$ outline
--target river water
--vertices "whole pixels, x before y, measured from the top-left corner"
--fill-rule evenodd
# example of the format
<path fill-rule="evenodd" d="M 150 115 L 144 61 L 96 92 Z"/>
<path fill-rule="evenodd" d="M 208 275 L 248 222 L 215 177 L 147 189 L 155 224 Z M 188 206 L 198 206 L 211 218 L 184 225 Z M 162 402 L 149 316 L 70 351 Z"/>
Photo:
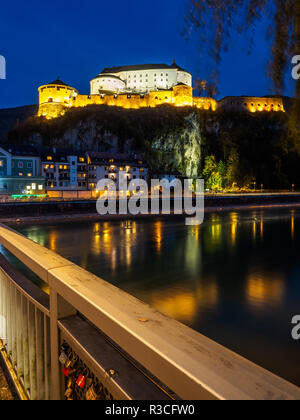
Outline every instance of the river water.
<path fill-rule="evenodd" d="M 271 209 L 262 211 L 219 212 L 207 214 L 203 225 L 196 227 L 187 227 L 181 219 L 163 220 L 157 219 L 126 222 L 74 223 L 27 226 L 19 226 L 18 230 L 27 237 L 58 253 L 158 309 L 162 312 L 178 320 L 273 372 L 300 386 L 300 343 L 291 338 L 291 320 L 294 315 L 300 314 L 300 210 L 282 209 Z"/>

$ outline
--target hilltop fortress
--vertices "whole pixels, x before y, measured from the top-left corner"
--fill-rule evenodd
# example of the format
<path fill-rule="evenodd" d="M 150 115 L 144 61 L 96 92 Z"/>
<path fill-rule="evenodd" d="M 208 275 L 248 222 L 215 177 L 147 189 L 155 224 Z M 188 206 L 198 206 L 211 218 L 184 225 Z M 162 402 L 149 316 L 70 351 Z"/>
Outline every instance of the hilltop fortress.
<path fill-rule="evenodd" d="M 39 108 L 38 115 L 50 119 L 64 115 L 67 110 L 73 107 L 84 107 L 88 105 L 103 105 L 114 106 L 131 109 L 154 107 L 164 104 L 168 104 L 178 107 L 184 107 L 189 106 L 204 110 L 210 110 L 215 111 L 220 108 L 249 111 L 253 113 L 265 111 L 272 112 L 285 112 L 282 97 L 267 97 L 263 98 L 251 97 L 228 97 L 218 101 L 212 98 L 202 97 L 194 97 L 192 85 L 192 75 L 180 67 L 173 61 L 172 65 L 161 64 L 141 65 L 106 68 L 90 82 L 90 95 L 81 95 L 77 90 L 58 79 L 51 83 L 39 87 Z"/>

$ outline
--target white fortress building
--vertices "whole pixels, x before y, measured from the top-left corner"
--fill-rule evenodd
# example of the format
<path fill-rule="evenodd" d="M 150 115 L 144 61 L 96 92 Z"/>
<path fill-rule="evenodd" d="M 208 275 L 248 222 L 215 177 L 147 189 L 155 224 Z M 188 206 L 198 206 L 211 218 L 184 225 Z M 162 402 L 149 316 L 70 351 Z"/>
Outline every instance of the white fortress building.
<path fill-rule="evenodd" d="M 106 68 L 90 82 L 90 94 L 81 94 L 73 87 L 63 82 L 59 79 L 39 87 L 39 107 L 38 116 L 48 119 L 62 117 L 70 108 L 81 108 L 93 105 L 100 105 L 120 107 L 126 109 L 152 108 L 164 105 L 179 107 L 193 107 L 205 111 L 216 111 L 220 109 L 240 111 L 247 111 L 253 113 L 278 111 L 285 112 L 282 97 L 228 97 L 218 102 L 215 99 L 203 96 L 197 97 L 193 95 L 192 74 L 177 65 L 175 59 L 171 65 L 163 64 L 147 64 Z"/>
<path fill-rule="evenodd" d="M 128 66 L 120 67 L 106 68 L 95 78 L 90 83 L 91 91 L 91 95 L 97 95 L 113 93 L 117 94 L 124 93 L 133 93 L 146 94 L 150 92 L 162 90 L 169 90 L 178 85 L 183 84 L 192 88 L 192 75 L 177 65 L 174 59 L 172 65 L 161 64 L 139 65 Z"/>

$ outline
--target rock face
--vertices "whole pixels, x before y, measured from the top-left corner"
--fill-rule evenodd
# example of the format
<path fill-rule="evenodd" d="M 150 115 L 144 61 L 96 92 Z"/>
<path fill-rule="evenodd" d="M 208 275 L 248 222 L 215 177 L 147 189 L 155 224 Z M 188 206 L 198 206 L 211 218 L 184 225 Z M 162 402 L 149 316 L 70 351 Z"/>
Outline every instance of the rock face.
<path fill-rule="evenodd" d="M 190 177 L 196 177 L 200 175 L 201 149 L 201 134 L 200 125 L 196 114 L 193 113 L 186 117 L 185 118 L 185 123 L 181 130 L 176 133 L 170 133 L 166 136 L 159 137 L 153 140 L 152 148 L 158 152 L 159 159 L 156 165 L 166 170 L 175 171 L 179 171 L 182 175 Z"/>
<path fill-rule="evenodd" d="M 184 176 L 195 177 L 200 175 L 202 138 L 199 119 L 196 111 L 189 109 L 182 110 L 172 107 L 159 110 L 151 109 L 147 110 L 97 109 L 93 112 L 86 109 L 82 112 L 75 110 L 73 114 L 69 113 L 59 119 L 48 121 L 41 118 L 34 118 L 24 123 L 24 125 L 11 132 L 9 143 L 19 142 L 39 146 L 46 146 L 73 150 L 77 152 L 94 151 L 118 153 L 142 153 L 149 164 L 151 169 L 178 172 Z"/>

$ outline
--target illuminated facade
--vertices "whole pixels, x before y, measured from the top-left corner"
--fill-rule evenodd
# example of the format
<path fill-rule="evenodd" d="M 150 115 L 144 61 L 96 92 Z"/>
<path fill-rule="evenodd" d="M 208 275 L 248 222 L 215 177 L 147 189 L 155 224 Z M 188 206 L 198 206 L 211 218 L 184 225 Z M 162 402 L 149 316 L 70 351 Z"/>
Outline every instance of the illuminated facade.
<path fill-rule="evenodd" d="M 87 190 L 87 166 L 85 154 L 79 155 L 73 153 L 75 152 L 65 152 L 54 150 L 42 154 L 42 174 L 46 180 L 46 187 L 47 191 L 70 191 L 74 190 L 76 191 Z"/>
<path fill-rule="evenodd" d="M 128 182 L 136 180 L 148 180 L 148 165 L 141 157 L 137 156 L 133 157 L 127 154 L 99 153 L 101 152 L 87 152 L 88 176 L 88 190 L 96 190 L 98 181 L 104 179 L 112 180 L 116 185 L 116 190 L 118 191 L 120 176 L 121 171 L 126 173 Z"/>
<path fill-rule="evenodd" d="M 38 153 L 33 147 L 27 146 L 11 146 L 4 146 L 0 147 L 0 195 L 43 195 L 45 192 L 45 179 L 41 174 L 40 158 Z"/>
<path fill-rule="evenodd" d="M 266 111 L 269 112 L 285 112 L 283 101 L 281 97 L 254 97 L 243 96 L 239 97 L 227 97 L 219 101 L 218 106 L 221 109 L 226 109 L 230 110 L 239 111 L 244 110 L 253 113 Z"/>
<path fill-rule="evenodd" d="M 92 95 L 104 93 L 138 93 L 143 94 L 159 90 L 169 90 L 181 83 L 182 83 L 192 88 L 192 75 L 188 72 L 178 66 L 174 60 L 172 65 L 160 64 L 141 65 L 106 68 L 95 78 L 90 82 Z"/>
<path fill-rule="evenodd" d="M 204 110 L 230 109 L 240 111 L 248 111 L 252 113 L 267 111 L 272 112 L 284 112 L 284 105 L 281 97 L 267 97 L 263 98 L 253 97 L 227 97 L 217 102 L 215 99 L 204 97 L 193 97 L 192 75 L 181 68 L 174 62 L 171 66 L 165 65 L 146 65 L 126 67 L 117 67 L 109 69 L 104 69 L 102 73 L 90 82 L 91 90 L 90 95 L 81 95 L 77 90 L 58 79 L 53 82 L 39 87 L 39 108 L 38 115 L 47 119 L 56 118 L 65 114 L 68 109 L 84 107 L 91 105 L 101 105 L 114 106 L 128 109 L 151 108 L 164 104 L 168 104 L 178 107 L 193 107 Z"/>

